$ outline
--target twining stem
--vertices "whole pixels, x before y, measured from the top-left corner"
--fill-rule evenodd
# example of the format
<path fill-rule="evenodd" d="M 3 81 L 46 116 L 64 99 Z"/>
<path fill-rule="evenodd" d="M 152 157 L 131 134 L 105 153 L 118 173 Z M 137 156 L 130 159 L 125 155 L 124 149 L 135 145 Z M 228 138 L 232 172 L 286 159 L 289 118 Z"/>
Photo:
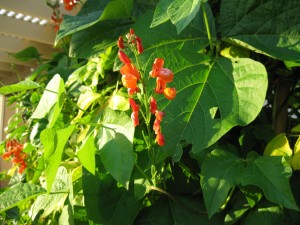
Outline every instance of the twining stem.
<path fill-rule="evenodd" d="M 208 19 L 207 16 L 205 9 L 204 3 L 205 2 L 201 1 L 201 6 L 204 20 L 206 29 L 209 42 L 210 47 L 210 51 L 209 51 L 212 56 L 213 53 L 213 43 L 210 30 L 209 25 Z"/>

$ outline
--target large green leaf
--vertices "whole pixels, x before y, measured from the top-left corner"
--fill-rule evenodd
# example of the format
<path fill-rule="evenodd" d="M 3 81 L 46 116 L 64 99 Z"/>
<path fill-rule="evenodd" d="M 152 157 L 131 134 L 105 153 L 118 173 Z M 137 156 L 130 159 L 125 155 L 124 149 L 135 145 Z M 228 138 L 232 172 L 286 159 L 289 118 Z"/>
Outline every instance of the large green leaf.
<path fill-rule="evenodd" d="M 220 218 L 216 217 L 209 219 L 205 211 L 205 208 L 202 199 L 198 197 L 194 197 L 174 196 L 174 199 L 161 198 L 156 201 L 153 205 L 142 210 L 134 224 L 137 225 L 149 225 L 147 224 L 156 225 L 174 224 L 191 225 L 199 224 L 204 225 L 220 225 L 224 224 Z"/>
<path fill-rule="evenodd" d="M 64 148 L 70 136 L 75 128 L 75 125 L 69 125 L 69 126 L 63 129 L 57 130 L 52 129 L 54 128 L 48 128 L 42 131 L 40 136 L 44 149 L 45 168 L 47 183 L 47 191 L 50 192 L 53 183 L 58 169 L 62 159 L 62 156 Z"/>
<path fill-rule="evenodd" d="M 208 213 L 209 217 L 210 217 L 217 212 L 219 208 L 223 205 L 228 195 L 229 190 L 240 183 L 240 180 L 245 168 L 241 159 L 232 153 L 224 149 L 215 149 L 206 158 L 201 168 L 201 176 L 202 174 L 201 185 L 202 189 L 205 203 Z"/>
<path fill-rule="evenodd" d="M 8 85 L 1 87 L 0 88 L 0 93 L 1 95 L 5 95 L 21 91 L 25 91 L 39 88 L 41 86 L 37 83 L 29 80 L 23 80 L 25 81 L 20 81 L 19 83 Z"/>
<path fill-rule="evenodd" d="M 40 119 L 45 118 L 47 114 L 48 115 L 50 122 L 48 126 L 50 125 L 51 128 L 57 119 L 63 104 L 64 98 L 64 93 L 65 89 L 64 87 L 64 83 L 60 75 L 56 74 L 48 83 L 42 96 L 37 107 L 33 113 L 31 117 L 33 119 Z"/>
<path fill-rule="evenodd" d="M 40 54 L 38 53 L 38 49 L 32 46 L 28 47 L 19 52 L 15 53 L 8 53 L 18 60 L 21 61 L 28 62 L 26 61 L 39 60 L 40 58 Z"/>
<path fill-rule="evenodd" d="M 69 189 L 69 177 L 67 171 L 64 167 L 59 167 L 58 172 L 57 170 L 57 175 L 55 178 L 50 194 L 47 193 L 39 196 L 38 197 L 32 205 L 29 212 L 29 216 L 33 219 L 37 216 L 40 211 L 42 211 L 43 212 L 39 214 L 39 218 L 44 218 L 46 217 L 55 210 L 59 210 L 58 206 L 62 206 L 64 202 L 68 195 Z"/>
<path fill-rule="evenodd" d="M 283 225 L 292 224 L 290 220 L 284 213 L 282 207 L 273 204 L 265 201 L 260 204 L 253 210 L 250 211 L 245 220 L 243 224 L 246 225 L 260 224 L 269 225 L 275 225 L 273 224 L 279 225 Z"/>
<path fill-rule="evenodd" d="M 93 135 L 89 135 L 83 142 L 80 148 L 77 153 L 77 155 L 79 159 L 82 164 L 90 173 L 95 174 L 95 154 L 96 150 L 94 142 L 94 138 Z"/>
<path fill-rule="evenodd" d="M 135 160 L 133 149 L 133 141 L 134 129 L 133 124 L 129 116 L 124 113 L 111 110 L 108 107 L 103 114 L 102 126 L 99 130 L 96 138 L 97 146 L 99 151 L 100 157 L 106 170 L 120 183 L 124 185 L 129 181 L 133 168 Z"/>
<path fill-rule="evenodd" d="M 96 57 L 102 52 L 109 47 L 116 45 L 119 36 L 124 34 L 127 30 L 128 31 L 130 26 L 123 20 L 110 20 L 106 21 L 101 21 L 89 28 L 79 32 L 73 34 L 70 45 L 69 55 L 73 57 L 82 58 L 87 58 Z"/>
<path fill-rule="evenodd" d="M 136 200 L 125 188 L 118 188 L 115 180 L 108 174 L 96 174 L 96 176 L 93 175 L 84 170 L 83 177 L 83 189 L 85 205 L 89 220 L 92 220 L 95 224 L 110 225 L 132 225 L 135 218 L 138 213 L 141 206 L 141 202 Z"/>
<path fill-rule="evenodd" d="M 260 63 L 247 58 L 236 59 L 218 58 L 212 61 L 205 55 L 190 52 L 162 49 L 151 54 L 155 56 L 165 58 L 165 66 L 173 71 L 175 75 L 173 83 L 168 84 L 171 87 L 175 87 L 177 91 L 177 95 L 175 99 L 171 101 L 163 99 L 159 99 L 159 106 L 166 114 L 162 122 L 162 131 L 165 136 L 165 150 L 176 160 L 180 159 L 182 151 L 180 143 L 183 140 L 193 144 L 192 151 L 197 152 L 213 144 L 235 125 L 245 125 L 254 120 L 262 108 L 265 97 L 267 86 L 267 74 L 264 66 Z M 154 57 L 149 59 L 144 63 L 148 65 L 147 71 L 151 69 Z M 153 89 L 151 85 L 149 91 Z"/>
<path fill-rule="evenodd" d="M 185 28 L 189 25 L 189 24 L 194 18 L 199 11 L 201 3 L 201 0 L 176 0 L 172 2 L 172 3 L 168 8 L 168 13 L 173 24 L 175 24 L 178 33 L 179 33 Z"/>
<path fill-rule="evenodd" d="M 299 209 L 294 199 L 289 183 L 289 179 L 292 173 L 292 170 L 289 164 L 284 157 L 274 156 L 264 156 L 260 157 L 249 163 L 243 176 L 241 181 L 242 185 L 255 185 L 262 189 L 266 198 L 270 201 L 278 204 L 284 207 L 297 210 Z"/>
<path fill-rule="evenodd" d="M 26 183 L 19 183 L 11 187 L 0 195 L 0 213 L 6 210 L 23 203 L 24 202 L 28 200 L 46 192 L 45 189 L 40 186 L 32 184 Z"/>
<path fill-rule="evenodd" d="M 299 40 L 300 36 L 300 1 L 296 0 L 263 0 L 259 1 L 249 0 L 225 0 L 222 1 L 220 13 L 221 31 L 222 36 L 225 41 L 231 41 L 255 51 L 283 60 L 292 61 L 300 60 L 300 44 Z"/>

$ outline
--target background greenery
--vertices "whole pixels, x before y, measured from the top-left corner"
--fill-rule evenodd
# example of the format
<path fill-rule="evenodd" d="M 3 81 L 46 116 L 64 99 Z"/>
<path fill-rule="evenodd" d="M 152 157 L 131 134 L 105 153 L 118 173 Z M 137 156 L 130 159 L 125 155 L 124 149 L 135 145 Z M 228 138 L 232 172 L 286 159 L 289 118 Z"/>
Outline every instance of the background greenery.
<path fill-rule="evenodd" d="M 295 225 L 300 223 L 299 205 L 300 201 L 299 184 L 300 155 L 299 126 L 300 4 L 299 0 L 208 0 L 162 0 L 158 1 L 130 0 L 87 0 L 78 15 L 73 17 L 65 15 L 54 44 L 66 50 L 53 56 L 52 60 L 40 62 L 40 66 L 25 80 L 13 85 L 0 87 L 0 93 L 7 95 L 10 104 L 15 103 L 20 112 L 12 117 L 7 129 L 8 139 L 16 139 L 25 144 L 28 167 L 23 175 L 16 174 L 16 168 L 2 172 L 3 178 L 10 179 L 9 187 L 0 190 L 0 220 L 5 224 L 65 224 L 141 225 L 146 224 L 203 224 L 240 224 L 245 225 L 262 224 Z M 173 84 L 178 92 L 176 98 L 171 101 L 158 97 L 158 106 L 167 114 L 162 123 L 162 129 L 166 142 L 165 146 L 155 148 L 154 155 L 149 154 L 142 134 L 146 128 L 145 123 L 135 128 L 131 123 L 127 92 L 120 84 L 117 39 L 128 32 L 131 27 L 142 40 L 144 51 L 140 56 L 140 72 L 148 74 L 156 57 L 165 58 L 166 66 L 175 73 Z M 29 48 L 14 56 L 20 60 L 39 60 L 36 50 Z M 155 85 L 150 79 L 146 90 L 151 91 Z M 1 144 L 0 153 L 5 153 L 5 141 Z"/>

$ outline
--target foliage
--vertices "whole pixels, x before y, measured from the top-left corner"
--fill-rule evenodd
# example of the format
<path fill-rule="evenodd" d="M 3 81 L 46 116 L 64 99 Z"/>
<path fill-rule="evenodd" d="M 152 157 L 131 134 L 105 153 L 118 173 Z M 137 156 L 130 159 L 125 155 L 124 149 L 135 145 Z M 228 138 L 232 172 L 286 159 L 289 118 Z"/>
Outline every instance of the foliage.
<path fill-rule="evenodd" d="M 7 129 L 7 138 L 0 147 L 0 153 L 5 156 L 8 140 L 17 140 L 26 156 L 26 171 L 18 175 L 17 164 L 7 171 L 4 178 L 9 180 L 9 187 L 0 191 L 0 219 L 7 223 L 32 224 L 101 224 L 105 225 L 182 224 L 277 224 L 284 225 L 299 224 L 300 182 L 299 94 L 300 28 L 300 1 L 264 0 L 260 1 L 240 0 L 174 0 L 147 1 L 117 0 L 106 1 L 86 0 L 77 16 L 65 16 L 57 33 L 55 43 L 66 51 L 57 54 L 49 61 L 43 61 L 35 48 L 28 48 L 13 56 L 23 60 L 37 60 L 41 64 L 26 80 L 0 88 L 0 94 L 7 95 L 9 104 L 15 103 L 19 110 L 11 119 Z M 164 65 L 159 67 L 159 59 L 164 60 Z M 172 88 L 171 94 L 164 91 L 168 88 Z"/>

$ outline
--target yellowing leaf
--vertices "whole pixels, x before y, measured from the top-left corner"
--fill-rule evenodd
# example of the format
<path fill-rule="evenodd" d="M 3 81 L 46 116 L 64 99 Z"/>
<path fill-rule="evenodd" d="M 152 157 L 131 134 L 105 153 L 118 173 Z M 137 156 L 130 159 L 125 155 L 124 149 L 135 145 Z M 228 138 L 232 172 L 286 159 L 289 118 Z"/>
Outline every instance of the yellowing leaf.
<path fill-rule="evenodd" d="M 289 144 L 288 140 L 285 135 L 286 134 L 282 133 L 273 138 L 267 145 L 264 151 L 264 155 L 267 156 L 292 156 L 292 151 Z"/>
<path fill-rule="evenodd" d="M 238 46 L 230 45 L 232 46 L 227 46 L 221 50 L 220 55 L 221 55 L 227 58 L 245 58 L 249 57 L 250 53 L 250 51 L 244 48 Z"/>
<path fill-rule="evenodd" d="M 300 170 L 300 151 L 298 151 L 298 152 L 294 154 L 291 161 L 291 165 L 294 170 Z"/>
<path fill-rule="evenodd" d="M 295 144 L 294 149 L 294 155 L 299 152 L 300 152 L 300 136 L 299 136 Z"/>

